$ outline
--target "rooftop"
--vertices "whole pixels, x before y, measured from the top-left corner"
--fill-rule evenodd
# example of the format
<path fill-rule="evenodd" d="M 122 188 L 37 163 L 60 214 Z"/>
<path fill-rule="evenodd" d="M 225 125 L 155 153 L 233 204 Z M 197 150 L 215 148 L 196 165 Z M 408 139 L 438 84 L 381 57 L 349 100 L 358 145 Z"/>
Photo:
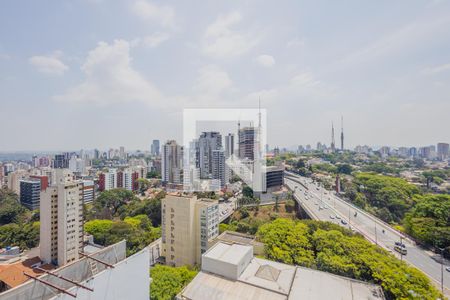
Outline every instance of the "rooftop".
<path fill-rule="evenodd" d="M 22 273 L 26 272 L 36 276 L 42 274 L 42 271 L 39 271 L 33 268 L 37 266 L 46 270 L 50 270 L 55 268 L 53 265 L 47 264 L 42 265 L 42 260 L 38 257 L 35 257 L 9 264 L 0 264 L 0 281 L 5 283 L 8 288 L 14 288 L 30 279 Z"/>
<path fill-rule="evenodd" d="M 213 247 L 208 250 L 204 255 L 205 257 L 218 260 L 229 263 L 233 264 L 237 264 L 241 260 L 242 254 L 248 247 L 243 245 L 235 244 L 227 244 L 220 242 Z"/>
<path fill-rule="evenodd" d="M 41 261 L 38 257 L 28 264 L 30 266 L 26 270 L 20 270 L 21 275 L 25 280 L 15 285 L 10 289 L 0 294 L 0 300 L 31 299 L 41 299 L 39 300 L 51 299 L 62 292 L 60 290 L 67 291 L 76 288 L 75 284 L 47 274 L 43 274 L 32 268 Z M 92 254 L 88 255 L 105 263 L 96 263 L 96 272 L 93 271 L 91 264 L 92 260 L 85 257 L 54 270 L 52 273 L 57 274 L 78 283 L 88 282 L 95 276 L 109 267 L 105 264 L 115 265 L 126 259 L 126 245 L 124 240 L 118 243 L 104 248 Z M 23 271 L 26 271 L 27 273 L 53 285 L 61 290 L 56 289 L 44 283 L 33 280 L 29 280 L 23 275 Z M 13 276 L 18 273 L 14 270 L 13 272 L 9 272 L 9 276 Z"/>
<path fill-rule="evenodd" d="M 301 299 L 315 300 L 328 299 L 342 299 L 357 300 L 361 299 L 372 300 L 384 300 L 384 295 L 380 286 L 316 270 L 289 265 L 254 257 L 247 263 L 236 281 L 219 275 L 213 271 L 206 272 L 204 268 L 177 297 L 178 299 L 201 300 L 213 299 L 217 300 L 224 299 L 284 299 L 288 300 Z M 204 257 L 217 260 L 217 264 L 223 262 L 237 265 L 242 263 L 249 250 L 249 246 L 219 242 L 204 254 Z"/>

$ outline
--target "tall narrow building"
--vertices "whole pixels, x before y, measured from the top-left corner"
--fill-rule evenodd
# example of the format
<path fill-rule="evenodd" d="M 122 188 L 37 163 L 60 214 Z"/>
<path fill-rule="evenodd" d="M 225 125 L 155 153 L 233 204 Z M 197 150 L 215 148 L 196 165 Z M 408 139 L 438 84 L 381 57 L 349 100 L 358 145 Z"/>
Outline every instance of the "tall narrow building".
<path fill-rule="evenodd" d="M 341 151 L 344 151 L 344 138 L 343 123 L 343 116 L 341 116 Z"/>
<path fill-rule="evenodd" d="M 255 127 L 245 127 L 241 129 L 239 129 L 238 135 L 239 133 L 238 140 L 238 151 L 239 151 L 238 155 L 240 159 L 248 159 L 253 161 L 255 158 L 255 149 L 256 131 L 257 131 Z"/>
<path fill-rule="evenodd" d="M 218 132 L 203 132 L 200 136 L 198 140 L 199 163 L 200 173 L 200 178 L 205 179 L 213 179 L 213 167 L 214 169 L 213 160 L 213 152 L 217 150 L 222 150 L 222 135 Z"/>
<path fill-rule="evenodd" d="M 160 154 L 160 141 L 158 140 L 153 140 L 151 146 L 151 155 L 155 156 L 159 156 Z"/>
<path fill-rule="evenodd" d="M 230 133 L 226 136 L 225 137 L 225 157 L 228 158 L 234 154 L 234 134 Z"/>
<path fill-rule="evenodd" d="M 162 182 L 166 184 L 170 184 L 181 185 L 183 184 L 183 147 L 177 144 L 175 140 L 171 140 L 163 145 L 162 150 L 161 168 L 162 176 Z"/>
<path fill-rule="evenodd" d="M 72 173 L 66 169 L 56 169 L 55 174 L 56 181 L 44 191 L 41 192 L 40 215 L 40 257 L 46 263 L 50 263 L 61 266 L 76 260 L 79 258 L 79 251 L 82 251 L 83 241 L 83 183 L 74 179 Z"/>
<path fill-rule="evenodd" d="M 335 152 L 335 141 L 334 128 L 334 124 L 332 123 L 331 141 L 331 151 L 334 152 Z"/>

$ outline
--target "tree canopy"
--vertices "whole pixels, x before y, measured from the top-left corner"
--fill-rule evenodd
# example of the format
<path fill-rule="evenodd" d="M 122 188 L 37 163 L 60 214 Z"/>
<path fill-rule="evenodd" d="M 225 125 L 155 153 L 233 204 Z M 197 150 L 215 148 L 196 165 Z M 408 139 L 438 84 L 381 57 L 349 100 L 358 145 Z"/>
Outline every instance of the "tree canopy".
<path fill-rule="evenodd" d="M 197 272 L 196 270 L 192 270 L 185 266 L 179 267 L 173 267 L 161 265 L 157 265 L 151 268 L 151 275 L 152 281 L 150 291 L 150 298 L 153 300 L 169 300 L 174 299 L 177 294 L 196 276 Z"/>
<path fill-rule="evenodd" d="M 425 195 L 421 196 L 417 195 L 415 199 L 417 203 L 406 215 L 404 223 L 407 233 L 431 246 L 446 247 L 449 254 L 450 250 L 450 195 Z"/>
<path fill-rule="evenodd" d="M 95 243 L 105 246 L 113 244 L 125 239 L 127 242 L 127 254 L 130 255 L 137 252 L 145 247 L 161 236 L 160 227 L 156 228 L 152 227 L 150 220 L 146 215 L 138 215 L 134 217 L 126 217 L 123 221 L 101 220 L 93 220 L 86 222 L 84 228 L 86 232 L 93 235 Z"/>
<path fill-rule="evenodd" d="M 413 196 L 419 194 L 420 190 L 414 185 L 410 184 L 403 179 L 389 176 L 366 173 L 357 173 L 353 181 L 353 188 L 347 189 L 346 192 L 347 197 L 357 205 L 363 208 L 373 208 L 372 212 L 386 222 L 401 222 L 407 212 L 415 203 Z"/>
<path fill-rule="evenodd" d="M 27 210 L 26 208 L 19 203 L 17 194 L 7 189 L 0 189 L 0 225 L 12 223 L 19 222 L 21 217 Z"/>
<path fill-rule="evenodd" d="M 389 299 L 436 299 L 441 296 L 426 275 L 396 258 L 384 250 L 368 242 L 364 238 L 334 224 L 328 222 L 306 221 L 296 221 L 289 219 L 279 218 L 260 227 L 257 233 L 258 238 L 265 243 L 266 256 L 270 259 L 285 263 L 310 267 L 340 275 L 380 284 Z M 413 291 L 416 298 L 412 295 Z"/>

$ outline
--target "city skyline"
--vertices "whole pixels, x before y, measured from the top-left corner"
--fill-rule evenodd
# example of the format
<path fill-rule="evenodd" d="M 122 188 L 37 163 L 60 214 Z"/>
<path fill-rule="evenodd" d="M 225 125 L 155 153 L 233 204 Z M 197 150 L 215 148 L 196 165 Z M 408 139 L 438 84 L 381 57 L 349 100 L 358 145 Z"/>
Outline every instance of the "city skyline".
<path fill-rule="evenodd" d="M 185 3 L 146 1 L 119 1 L 112 3 L 85 0 L 77 2 L 63 1 L 51 4 L 31 3 L 25 5 L 9 2 L 0 13 L 0 82 L 3 125 L 0 146 L 1 151 L 97 148 L 124 145 L 130 149 L 147 149 L 152 139 L 182 141 L 182 108 L 257 108 L 258 97 L 267 111 L 269 145 L 288 146 L 299 144 L 315 144 L 318 140 L 329 144 L 329 121 L 339 124 L 341 114 L 345 119 L 345 143 L 348 148 L 363 144 L 380 145 L 425 145 L 449 140 L 450 119 L 446 115 L 450 108 L 449 94 L 450 56 L 450 3 L 443 1 L 420 2 L 414 1 L 364 3 L 352 2 L 344 7 L 336 3 L 283 3 L 261 4 L 255 1 L 209 5 Z M 29 132 L 45 132 L 46 138 Z"/>

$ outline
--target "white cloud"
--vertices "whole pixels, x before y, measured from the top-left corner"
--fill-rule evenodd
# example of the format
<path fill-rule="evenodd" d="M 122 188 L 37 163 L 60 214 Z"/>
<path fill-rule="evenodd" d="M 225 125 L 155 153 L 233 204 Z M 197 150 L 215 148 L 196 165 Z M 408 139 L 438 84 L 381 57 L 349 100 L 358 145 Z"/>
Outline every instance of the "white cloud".
<path fill-rule="evenodd" d="M 202 67 L 199 71 L 199 75 L 196 82 L 194 86 L 194 90 L 197 94 L 201 95 L 205 95 L 209 97 L 216 97 L 224 91 L 232 87 L 232 81 L 227 73 L 218 67 L 214 65 L 207 65 L 209 66 Z"/>
<path fill-rule="evenodd" d="M 63 75 L 65 71 L 66 71 L 70 68 L 62 62 L 58 57 L 61 56 L 61 52 L 59 51 L 50 56 L 33 56 L 29 58 L 29 63 L 35 67 L 40 72 L 48 74 L 57 75 Z"/>
<path fill-rule="evenodd" d="M 274 60 L 273 56 L 267 55 L 260 55 L 256 58 L 256 62 L 262 66 L 265 67 L 272 67 L 274 64 L 275 66 L 275 58 Z"/>
<path fill-rule="evenodd" d="M 10 60 L 11 58 L 12 57 L 7 54 L 1 53 L 0 54 L 0 59 L 3 60 Z"/>
<path fill-rule="evenodd" d="M 140 0 L 135 2 L 132 6 L 132 12 L 139 17 L 145 20 L 150 20 L 155 22 L 164 27 L 172 28 L 175 27 L 175 13 L 174 9 L 170 6 L 164 5 L 158 5 L 145 0 Z"/>
<path fill-rule="evenodd" d="M 298 87 L 314 87 L 320 84 L 320 81 L 314 79 L 313 75 L 307 72 L 294 76 L 291 80 L 291 85 Z"/>
<path fill-rule="evenodd" d="M 424 71 L 424 73 L 429 74 L 434 74 L 443 72 L 448 71 L 450 70 L 450 63 L 446 64 L 444 64 L 433 67 L 427 68 Z"/>
<path fill-rule="evenodd" d="M 158 46 L 169 39 L 170 37 L 170 35 L 168 33 L 158 32 L 157 33 L 147 36 L 143 38 L 143 45 L 147 47 L 154 48 Z"/>
<path fill-rule="evenodd" d="M 253 104 L 258 103 L 258 99 L 259 100 L 263 101 L 261 102 L 266 104 L 269 102 L 275 101 L 280 95 L 280 91 L 275 88 L 271 88 L 273 89 L 265 89 L 258 91 L 249 93 L 245 98 L 244 97 L 246 103 L 250 103 Z"/>
<path fill-rule="evenodd" d="M 96 48 L 90 51 L 86 60 L 81 69 L 86 75 L 85 81 L 78 85 L 67 90 L 65 94 L 53 97 L 57 101 L 81 103 L 94 103 L 102 105 L 121 103 L 135 101 L 141 102 L 150 105 L 160 105 L 163 101 L 163 97 L 159 90 L 150 82 L 145 79 L 140 73 L 133 69 L 131 63 L 132 59 L 130 55 L 130 43 L 124 40 L 116 40 L 110 44 L 103 42 L 99 42 Z"/>
<path fill-rule="evenodd" d="M 211 24 L 207 28 L 204 35 L 202 43 L 202 49 L 205 54 L 217 58 L 222 58 L 238 56 L 247 52 L 255 46 L 258 42 L 258 38 L 249 33 L 236 31 L 231 28 L 233 27 L 241 22 L 242 18 L 241 14 L 238 12 L 233 12 L 226 15 L 221 15 Z"/>
<path fill-rule="evenodd" d="M 287 46 L 288 48 L 293 47 L 301 47 L 305 45 L 305 40 L 303 39 L 295 38 L 293 39 L 289 41 L 288 40 Z"/>

